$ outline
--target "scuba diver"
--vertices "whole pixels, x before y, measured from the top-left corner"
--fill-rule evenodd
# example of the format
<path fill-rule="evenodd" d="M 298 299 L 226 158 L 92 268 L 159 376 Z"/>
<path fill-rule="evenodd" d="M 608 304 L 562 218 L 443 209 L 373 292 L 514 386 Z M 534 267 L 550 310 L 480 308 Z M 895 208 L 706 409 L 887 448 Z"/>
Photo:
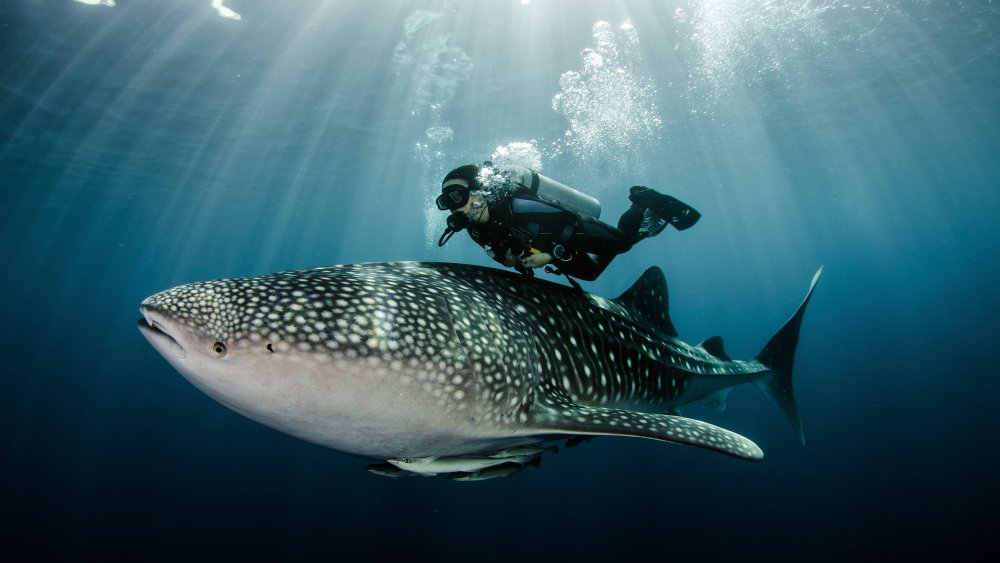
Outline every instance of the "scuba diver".
<path fill-rule="evenodd" d="M 597 200 L 527 168 L 516 166 L 497 169 L 488 161 L 481 166 L 474 164 L 458 167 L 447 174 L 442 183 L 442 194 L 435 200 L 439 210 L 452 212 L 447 221 L 447 228 L 438 241 L 438 246 L 444 246 L 456 232 L 467 229 L 471 237 L 493 259 L 526 275 L 533 275 L 533 269 L 547 265 L 546 272 L 564 275 L 575 285 L 572 278 L 593 281 L 604 271 L 616 256 L 628 251 L 640 240 L 658 235 L 668 224 L 679 230 L 689 229 L 701 216 L 695 209 L 672 197 L 643 186 L 632 186 L 629 196 L 632 206 L 620 217 L 617 228 L 599 220 L 601 209 Z"/>

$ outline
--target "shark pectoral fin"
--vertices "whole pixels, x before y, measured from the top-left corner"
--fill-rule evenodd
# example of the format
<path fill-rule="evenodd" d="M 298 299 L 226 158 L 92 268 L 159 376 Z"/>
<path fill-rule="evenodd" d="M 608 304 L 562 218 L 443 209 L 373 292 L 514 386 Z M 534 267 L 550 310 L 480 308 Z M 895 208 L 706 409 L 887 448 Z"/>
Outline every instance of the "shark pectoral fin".
<path fill-rule="evenodd" d="M 713 409 L 720 412 L 725 410 L 727 406 L 727 396 L 732 388 L 724 388 L 710 395 L 702 400 L 703 403 Z"/>
<path fill-rule="evenodd" d="M 743 436 L 699 420 L 664 414 L 655 414 L 616 409 L 573 405 L 572 407 L 562 406 L 558 408 L 542 407 L 533 415 L 532 430 L 545 434 L 606 435 L 640 437 L 705 448 L 748 460 L 757 461 L 763 459 L 763 453 L 757 445 Z"/>

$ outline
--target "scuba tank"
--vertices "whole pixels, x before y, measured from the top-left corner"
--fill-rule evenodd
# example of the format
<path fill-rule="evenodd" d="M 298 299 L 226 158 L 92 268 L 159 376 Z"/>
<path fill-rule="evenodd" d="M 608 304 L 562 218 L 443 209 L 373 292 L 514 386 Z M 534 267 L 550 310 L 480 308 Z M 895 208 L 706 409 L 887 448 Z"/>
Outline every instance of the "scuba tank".
<path fill-rule="evenodd" d="M 521 166 L 512 166 L 504 169 L 505 174 L 514 187 L 520 186 L 528 193 L 550 202 L 581 215 L 599 219 L 601 212 L 601 204 L 597 199 L 529 169 Z"/>

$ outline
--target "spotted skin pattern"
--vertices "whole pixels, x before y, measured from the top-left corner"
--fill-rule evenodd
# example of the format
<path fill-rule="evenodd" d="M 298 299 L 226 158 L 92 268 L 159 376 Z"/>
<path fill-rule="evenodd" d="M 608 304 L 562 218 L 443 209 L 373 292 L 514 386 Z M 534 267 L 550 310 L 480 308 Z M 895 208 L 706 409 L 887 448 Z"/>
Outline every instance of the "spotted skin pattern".
<path fill-rule="evenodd" d="M 556 284 L 490 268 L 444 263 L 372 263 L 354 264 L 188 284 L 156 294 L 141 304 L 149 327 L 173 323 L 199 341 L 197 353 L 220 356 L 212 361 L 252 358 L 251 366 L 279 365 L 278 373 L 310 372 L 321 378 L 352 380 L 349 394 L 331 385 L 328 392 L 352 395 L 359 411 L 351 424 L 372 425 L 370 435 L 362 429 L 341 440 L 316 438 L 317 431 L 298 431 L 286 413 L 313 397 L 289 399 L 289 404 L 255 417 L 253 398 L 223 402 L 256 420 L 329 447 L 381 459 L 419 455 L 460 455 L 565 435 L 607 435 L 638 436 L 703 447 L 750 460 L 762 459 L 762 451 L 747 438 L 704 422 L 662 413 L 737 385 L 770 376 L 771 369 L 758 361 L 735 361 L 679 340 L 669 317 L 665 279 L 658 268 L 651 268 L 626 294 L 610 300 Z M 419 447 L 408 448 L 406 434 L 420 432 Z M 402 423 L 374 420 L 399 413 Z M 322 384 L 309 395 L 327 392 Z"/>

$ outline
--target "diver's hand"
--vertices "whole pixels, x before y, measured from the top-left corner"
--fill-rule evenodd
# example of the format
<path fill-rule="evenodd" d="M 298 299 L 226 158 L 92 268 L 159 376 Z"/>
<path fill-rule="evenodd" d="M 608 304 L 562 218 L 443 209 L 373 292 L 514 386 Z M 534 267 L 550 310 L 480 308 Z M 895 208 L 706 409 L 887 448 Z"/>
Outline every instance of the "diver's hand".
<path fill-rule="evenodd" d="M 509 247 L 505 253 L 503 264 L 508 267 L 514 267 L 514 265 L 520 263 L 521 259 L 521 256 L 512 252 L 512 251 Z"/>
<path fill-rule="evenodd" d="M 540 253 L 531 254 L 521 259 L 521 265 L 526 268 L 536 268 L 544 266 L 552 262 L 554 257 L 548 253 Z"/>

